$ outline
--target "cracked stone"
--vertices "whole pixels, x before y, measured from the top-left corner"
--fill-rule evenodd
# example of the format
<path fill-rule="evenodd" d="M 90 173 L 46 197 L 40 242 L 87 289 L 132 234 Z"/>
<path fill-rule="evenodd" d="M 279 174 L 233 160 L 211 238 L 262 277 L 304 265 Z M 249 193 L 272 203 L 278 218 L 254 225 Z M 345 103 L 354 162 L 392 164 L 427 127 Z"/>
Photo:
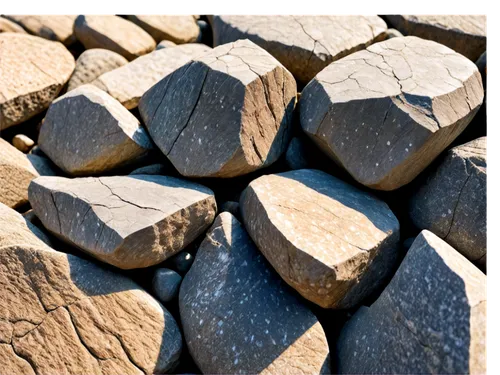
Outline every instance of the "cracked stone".
<path fill-rule="evenodd" d="M 284 173 L 263 176 L 252 181 L 242 195 L 240 201 L 240 209 L 245 227 L 257 246 L 281 277 L 305 298 L 324 308 L 344 309 L 356 306 L 373 293 L 391 276 L 398 256 L 399 234 L 399 222 L 386 204 L 381 200 L 321 171 L 303 169 Z"/>
<path fill-rule="evenodd" d="M 274 163 L 286 148 L 291 128 L 292 114 L 296 98 L 296 84 L 292 75 L 275 59 L 265 51 L 248 40 L 242 40 L 218 47 L 169 74 L 145 93 L 139 104 L 141 116 L 154 142 L 182 175 L 190 177 L 233 177 L 249 173 Z"/>
<path fill-rule="evenodd" d="M 316 76 L 302 92 L 300 104 L 300 122 L 303 130 L 335 163 L 342 167 L 357 181 L 371 188 L 381 190 L 394 190 L 410 182 L 440 154 L 466 127 L 478 111 L 483 101 L 484 94 L 481 77 L 475 64 L 443 45 L 415 37 L 399 37 L 371 45 L 366 50 L 357 52 L 331 64 Z"/>
<path fill-rule="evenodd" d="M 410 207 L 410 215 L 416 227 L 429 230 L 446 241 L 469 260 L 485 267 L 487 245 L 486 236 L 486 182 L 487 178 L 486 143 L 486 137 L 482 137 L 468 143 L 452 148 L 437 167 L 420 186 L 411 200 Z"/>
<path fill-rule="evenodd" d="M 27 33 L 21 26 L 14 22 L 6 18 L 0 16 L 0 33 L 5 32 L 27 34 Z"/>
<path fill-rule="evenodd" d="M 227 211 L 218 216 L 199 249 L 193 265 L 182 282 L 179 303 L 181 320 L 186 341 L 195 362 L 203 373 L 244 374 L 248 373 L 273 374 L 299 373 L 308 374 L 330 373 L 328 344 L 322 327 L 315 316 L 279 277 L 254 245 L 242 225 Z"/>
<path fill-rule="evenodd" d="M 76 42 L 76 39 L 73 28 L 76 17 L 76 15 L 6 15 L 5 17 L 19 24 L 31 34 L 50 40 L 60 42 L 68 46 Z"/>
<path fill-rule="evenodd" d="M 453 248 L 431 232 L 424 230 L 416 238 L 393 279 L 374 304 L 369 307 L 364 306 L 345 324 L 337 343 L 339 374 L 422 374 L 426 373 L 439 374 L 485 374 L 486 368 L 486 276 Z"/>
<path fill-rule="evenodd" d="M 72 74 L 75 64 L 73 56 L 61 43 L 49 41 L 35 36 L 17 33 L 0 33 L 0 80 L 1 84 L 0 89 L 0 130 L 19 124 L 27 120 L 46 109 L 59 93 Z"/>
<path fill-rule="evenodd" d="M 139 26 L 151 35 L 158 44 L 164 40 L 172 41 L 177 44 L 191 43 L 196 41 L 200 33 L 200 29 L 198 26 L 194 17 L 190 15 L 171 16 L 163 15 L 130 15 L 126 17 L 131 21 Z"/>
<path fill-rule="evenodd" d="M 30 231 L 20 214 L 0 204 L 0 300 L 5 302 L 0 310 L 0 362 L 2 373 L 9 374 L 129 374 L 145 375 L 163 373 L 173 368 L 179 359 L 182 346 L 182 338 L 175 320 L 165 308 L 131 280 L 78 257 L 58 252 L 47 246 Z"/>
<path fill-rule="evenodd" d="M 143 268 L 157 264 L 181 251 L 209 227 L 214 219 L 216 211 L 215 199 L 212 190 L 200 185 L 168 176 L 134 175 L 128 176 L 68 179 L 61 177 L 44 177 L 34 180 L 29 187 L 29 200 L 34 211 L 46 228 L 60 239 L 73 245 L 102 261 L 123 269 Z"/>
<path fill-rule="evenodd" d="M 364 48 L 374 42 L 384 39 L 387 27 L 382 18 L 375 16 L 241 16 L 219 15 L 213 17 L 211 21 L 215 46 L 247 38 L 267 51 L 279 61 L 303 84 L 307 84 L 315 75 L 332 62 L 341 58 L 353 52 Z"/>
<path fill-rule="evenodd" d="M 116 100 L 101 90 L 92 85 L 87 84 L 79 87 L 67 93 L 54 101 L 47 112 L 39 137 L 38 144 L 41 149 L 57 166 L 70 175 L 79 176 L 97 174 L 136 164 L 143 160 L 154 147 L 148 135 L 135 116 L 128 111 Z"/>

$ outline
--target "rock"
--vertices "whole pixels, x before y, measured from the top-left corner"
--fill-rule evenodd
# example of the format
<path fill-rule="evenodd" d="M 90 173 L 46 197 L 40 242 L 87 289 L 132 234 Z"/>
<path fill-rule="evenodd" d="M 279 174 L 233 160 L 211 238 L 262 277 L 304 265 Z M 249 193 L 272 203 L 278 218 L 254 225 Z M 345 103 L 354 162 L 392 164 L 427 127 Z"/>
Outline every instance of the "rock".
<path fill-rule="evenodd" d="M 26 153 L 35 145 L 34 141 L 25 135 L 21 134 L 18 134 L 13 137 L 12 142 L 13 146 L 17 148 L 20 152 Z"/>
<path fill-rule="evenodd" d="M 385 32 L 386 36 L 386 39 L 389 39 L 397 37 L 403 37 L 403 34 L 399 31 L 396 29 L 391 29 L 393 28 L 389 29 Z"/>
<path fill-rule="evenodd" d="M 410 204 L 410 215 L 415 225 L 420 229 L 428 229 L 447 242 L 463 255 L 471 261 L 481 264 L 485 264 L 487 246 L 486 235 L 487 231 L 486 222 L 486 136 L 449 150 L 444 159 L 439 165 L 419 187 Z"/>
<path fill-rule="evenodd" d="M 48 41 L 39 37 L 16 33 L 0 33 L 0 81 L 2 85 L 0 97 L 0 131 L 9 127 L 23 122 L 46 109 L 56 97 L 69 78 L 75 66 L 74 57 L 61 43 Z"/>
<path fill-rule="evenodd" d="M 306 84 L 319 72 L 333 61 L 337 60 L 355 51 L 366 48 L 367 45 L 384 38 L 384 32 L 387 28 L 386 24 L 380 17 L 374 16 L 254 16 L 247 15 L 241 16 L 219 15 L 214 17 L 211 21 L 215 46 L 247 38 L 267 51 L 283 64 L 302 84 Z"/>
<path fill-rule="evenodd" d="M 411 248 L 411 246 L 415 240 L 415 237 L 409 237 L 411 238 L 407 238 L 403 243 L 403 249 L 407 250 Z"/>
<path fill-rule="evenodd" d="M 32 234 L 23 218 L 16 212 L 0 205 L 0 299 L 6 302 L 0 310 L 0 362 L 4 374 L 144 374 L 163 373 L 173 367 L 180 356 L 182 341 L 180 331 L 170 313 L 133 281 L 75 256 L 54 251 Z"/>
<path fill-rule="evenodd" d="M 173 267 L 176 271 L 182 275 L 186 274 L 188 272 L 194 261 L 193 257 L 190 253 L 186 252 L 180 252 L 172 257 L 171 260 Z"/>
<path fill-rule="evenodd" d="M 44 157 L 46 158 L 47 156 L 41 150 L 38 146 L 39 145 L 35 145 L 29 152 L 29 154 L 38 155 L 36 156 Z"/>
<path fill-rule="evenodd" d="M 286 154 L 286 162 L 289 168 L 293 170 L 308 168 L 309 164 L 306 157 L 306 147 L 302 141 L 302 140 L 295 136 L 290 142 L 287 149 Z"/>
<path fill-rule="evenodd" d="M 391 273 L 397 259 L 399 236 L 399 222 L 386 204 L 381 200 L 321 171 L 304 169 L 290 172 L 262 176 L 252 181 L 242 195 L 240 201 L 240 211 L 247 231 L 263 254 L 282 278 L 305 298 L 324 308 L 344 309 L 354 307 L 379 288 Z"/>
<path fill-rule="evenodd" d="M 255 247 L 240 223 L 230 213 L 222 213 L 216 220 L 199 249 L 195 262 L 182 282 L 179 299 L 180 315 L 187 346 L 197 365 L 203 373 L 239 374 L 243 373 L 278 374 L 302 373 L 307 374 L 329 373 L 329 350 L 324 331 L 314 314 L 304 306 L 275 273 Z"/>
<path fill-rule="evenodd" d="M 32 209 L 21 215 L 25 219 L 25 224 L 32 233 L 47 245 L 51 247 L 53 246 L 52 242 L 48 235 L 44 231 L 38 227 L 39 220 Z M 6 206 L 0 203 L 0 211 L 6 209 Z"/>
<path fill-rule="evenodd" d="M 91 85 L 83 85 L 65 94 L 52 103 L 47 113 L 39 135 L 39 146 L 46 155 L 59 167 L 66 173 L 76 176 L 98 174 L 136 163 L 147 155 L 154 147 L 145 130 L 140 124 L 138 120 L 117 101 L 106 93 Z"/>
<path fill-rule="evenodd" d="M 22 26 L 25 29 L 31 34 L 50 40 L 60 42 L 68 46 L 77 41 L 73 31 L 74 22 L 77 16 L 73 15 L 11 15 L 6 17 Z"/>
<path fill-rule="evenodd" d="M 296 84 L 291 74 L 272 56 L 248 40 L 242 40 L 216 48 L 202 57 L 197 58 L 168 75 L 146 92 L 140 101 L 139 110 L 152 139 L 182 175 L 192 177 L 233 177 L 251 172 L 271 164 L 276 161 L 287 145 L 296 93 Z"/>
<path fill-rule="evenodd" d="M 138 168 L 131 172 L 129 175 L 136 175 L 140 174 L 153 175 L 169 175 L 170 169 L 163 164 L 153 164 Z"/>
<path fill-rule="evenodd" d="M 0 17 L 0 33 L 5 32 L 27 34 L 27 33 L 22 27 L 6 18 L 2 17 Z"/>
<path fill-rule="evenodd" d="M 76 62 L 76 68 L 68 83 L 68 92 L 84 84 L 90 83 L 105 73 L 118 68 L 128 63 L 127 59 L 115 52 L 104 49 L 95 48 L 84 51 L 78 58 Z"/>
<path fill-rule="evenodd" d="M 478 59 L 476 62 L 476 65 L 478 68 L 482 78 L 483 86 L 486 90 L 486 85 L 487 79 L 486 81 L 487 67 L 487 55 L 486 50 Z"/>
<path fill-rule="evenodd" d="M 74 28 L 76 37 L 84 45 L 86 49 L 97 48 L 104 48 L 115 52 L 123 56 L 130 61 L 153 50 L 156 46 L 154 39 L 145 31 L 133 23 L 123 18 L 112 15 L 79 15 L 76 20 Z"/>
<path fill-rule="evenodd" d="M 163 78 L 195 57 L 207 53 L 211 48 L 201 44 L 195 44 L 193 43 L 155 51 L 144 56 L 140 57 L 120 68 L 104 74 L 91 83 L 106 92 L 116 99 L 128 109 L 136 108 L 143 94 Z"/>
<path fill-rule="evenodd" d="M 37 171 L 40 176 L 56 176 L 61 174 L 57 167 L 51 162 L 48 158 L 33 154 L 26 155 L 33 168 Z"/>
<path fill-rule="evenodd" d="M 155 271 L 152 283 L 153 283 L 153 290 L 158 299 L 163 303 L 167 303 L 177 297 L 181 283 L 182 277 L 176 272 L 166 268 L 160 268 Z"/>
<path fill-rule="evenodd" d="M 303 90 L 300 104 L 300 120 L 302 128 L 317 145 L 357 181 L 373 189 L 384 190 L 394 190 L 410 182 L 440 154 L 466 127 L 479 109 L 484 97 L 480 74 L 472 62 L 442 45 L 415 37 L 401 37 L 378 43 L 333 63 L 316 76 Z"/>
<path fill-rule="evenodd" d="M 167 40 L 164 40 L 159 43 L 158 44 L 155 49 L 157 50 L 165 48 L 169 48 L 174 47 L 177 45 L 171 41 Z"/>
<path fill-rule="evenodd" d="M 395 28 L 399 30 L 405 35 L 413 35 L 425 39 L 433 40 L 446 46 L 475 62 L 486 49 L 486 16 L 482 15 L 390 15 L 386 18 Z"/>
<path fill-rule="evenodd" d="M 110 177 L 69 179 L 60 177 L 45 177 L 34 180 L 29 187 L 29 200 L 35 212 L 47 229 L 61 239 L 77 247 L 102 261 L 123 269 L 143 268 L 157 264 L 180 251 L 190 243 L 212 223 L 216 210 L 215 200 L 211 190 L 197 184 L 166 176 L 135 175 Z"/>
<path fill-rule="evenodd" d="M 376 302 L 369 307 L 362 307 L 344 327 L 337 343 L 339 362 L 339 373 L 344 374 L 374 373 L 379 374 L 421 374 L 425 373 L 440 374 L 486 374 L 486 276 L 450 246 L 429 231 L 423 231 L 416 239 L 391 282 Z"/>
<path fill-rule="evenodd" d="M 191 43 L 196 41 L 200 32 L 199 28 L 194 17 L 190 15 L 173 16 L 163 15 L 130 15 L 126 17 L 131 21 L 139 26 L 152 36 L 158 43 L 164 40 L 168 40 L 178 44 Z"/>
<path fill-rule="evenodd" d="M 211 26 L 205 21 L 201 20 L 197 20 L 196 22 L 200 30 L 200 32 L 196 41 L 199 43 L 203 43 L 210 46 L 213 46 L 213 35 Z"/>
<path fill-rule="evenodd" d="M 232 214 L 236 219 L 241 220 L 239 212 L 239 204 L 238 202 L 230 201 L 226 201 L 221 205 L 220 212 L 228 212 Z"/>

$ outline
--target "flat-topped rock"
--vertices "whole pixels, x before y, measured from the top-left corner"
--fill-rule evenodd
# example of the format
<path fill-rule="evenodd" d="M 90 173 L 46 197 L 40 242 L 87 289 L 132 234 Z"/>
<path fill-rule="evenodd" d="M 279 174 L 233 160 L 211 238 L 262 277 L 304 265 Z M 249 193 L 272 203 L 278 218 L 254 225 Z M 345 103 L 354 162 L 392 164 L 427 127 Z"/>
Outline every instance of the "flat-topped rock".
<path fill-rule="evenodd" d="M 331 64 L 316 76 L 303 90 L 300 103 L 300 122 L 303 129 L 318 146 L 357 181 L 373 189 L 394 190 L 410 182 L 440 154 L 466 127 L 480 108 L 484 95 L 481 77 L 474 63 L 441 44 L 414 37 L 399 37 L 375 44 Z"/>
<path fill-rule="evenodd" d="M 0 16 L 0 33 L 3 32 L 10 32 L 15 33 L 28 34 L 27 33 L 21 26 L 14 22 L 6 18 Z"/>
<path fill-rule="evenodd" d="M 154 38 L 157 43 L 167 40 L 171 41 L 177 44 L 190 43 L 197 41 L 201 29 L 198 26 L 194 17 L 190 15 L 173 16 L 161 15 L 129 15 L 127 18 L 145 30 Z"/>
<path fill-rule="evenodd" d="M 257 246 L 281 277 L 305 298 L 324 308 L 350 308 L 359 304 L 390 277 L 397 258 L 399 238 L 399 222 L 384 202 L 332 176 L 317 170 L 304 169 L 259 177 L 251 182 L 240 198 L 240 210 L 246 229 Z"/>
<path fill-rule="evenodd" d="M 70 179 L 59 177 L 45 177 L 34 180 L 29 187 L 29 199 L 31 205 L 45 227 L 59 238 L 77 247 L 102 261 L 123 269 L 142 268 L 157 264 L 180 251 L 189 244 L 211 224 L 215 216 L 216 210 L 215 198 L 211 190 L 200 185 L 171 177 L 146 175 Z"/>
<path fill-rule="evenodd" d="M 76 15 L 10 15 L 6 17 L 19 24 L 30 33 L 32 34 L 49 40 L 61 42 L 66 45 L 70 45 L 76 41 L 73 28 L 76 17 Z"/>

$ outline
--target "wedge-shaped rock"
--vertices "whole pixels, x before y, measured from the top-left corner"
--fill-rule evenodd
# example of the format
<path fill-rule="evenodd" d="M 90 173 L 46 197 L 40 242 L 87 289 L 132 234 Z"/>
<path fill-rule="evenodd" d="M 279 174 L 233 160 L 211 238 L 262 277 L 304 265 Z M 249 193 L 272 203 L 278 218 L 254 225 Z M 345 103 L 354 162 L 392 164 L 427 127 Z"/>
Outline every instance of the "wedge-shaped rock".
<path fill-rule="evenodd" d="M 393 190 L 410 182 L 464 130 L 479 109 L 484 96 L 480 73 L 474 63 L 440 44 L 415 37 L 399 37 L 378 43 L 333 63 L 322 71 L 304 89 L 301 97 L 300 120 L 302 128 L 323 151 L 361 183 L 373 189 Z"/>
<path fill-rule="evenodd" d="M 102 261 L 123 269 L 141 268 L 157 264 L 180 251 L 189 244 L 206 229 L 214 219 L 216 211 L 215 199 L 211 190 L 200 185 L 171 177 L 148 175 L 134 175 L 129 176 L 69 179 L 60 177 L 44 177 L 34 180 L 29 187 L 29 200 L 36 214 L 47 229 L 63 240 L 72 244 Z"/>
<path fill-rule="evenodd" d="M 426 373 L 439 374 L 486 374 L 486 276 L 455 250 L 431 232 L 423 231 L 415 240 L 393 279 L 375 303 L 369 307 L 361 307 L 344 327 L 337 343 L 339 374 L 422 374 Z"/>
<path fill-rule="evenodd" d="M 25 121 L 46 109 L 57 96 L 64 85 L 70 77 L 75 66 L 74 58 L 68 50 L 60 43 L 48 41 L 39 37 L 17 33 L 0 33 L 0 130 L 2 130 Z"/>
<path fill-rule="evenodd" d="M 238 16 L 222 15 L 224 16 L 213 16 L 212 23 L 214 42 L 215 46 L 247 38 L 266 50 L 284 65 L 301 83 L 306 84 L 319 72 L 330 63 L 353 52 L 364 48 L 368 45 L 384 38 L 384 32 L 387 28 L 386 24 L 380 17 L 374 16 L 251 16 Z"/>
<path fill-rule="evenodd" d="M 128 19 L 147 31 L 155 40 L 158 43 L 164 40 L 168 40 L 178 44 L 195 42 L 200 34 L 200 29 L 198 26 L 194 17 L 190 15 L 175 16 L 159 15 L 129 15 Z"/>
<path fill-rule="evenodd" d="M 157 46 L 154 40 L 148 33 L 138 26 L 131 22 L 123 18 L 112 15 L 81 15 L 76 18 L 74 29 L 77 39 L 84 45 L 86 49 L 97 48 L 102 48 L 111 50 L 123 56 L 130 61 L 153 50 Z"/>
<path fill-rule="evenodd" d="M 297 373 L 310 374 L 329 373 L 329 350 L 324 331 L 314 314 L 305 306 L 298 299 L 276 274 L 256 248 L 240 223 L 229 213 L 225 212 L 218 216 L 199 249 L 194 263 L 181 285 L 179 305 L 183 330 L 190 353 L 203 373 L 218 374 L 284 374 Z"/>
<path fill-rule="evenodd" d="M 27 34 L 27 33 L 21 26 L 14 22 L 9 20 L 9 19 L 2 17 L 0 17 L 0 33 L 3 32 L 9 32 L 16 33 Z"/>
<path fill-rule="evenodd" d="M 69 92 L 55 101 L 48 110 L 40 133 L 38 142 L 41 149 L 54 163 L 68 174 L 77 176 L 98 174 L 135 163 L 148 154 L 154 147 L 145 130 L 140 124 L 136 117 L 128 111 L 117 101 L 106 93 L 92 85 L 83 85 Z"/>
<path fill-rule="evenodd" d="M 295 104 L 296 84 L 291 74 L 275 59 L 265 51 L 248 40 L 241 40 L 221 46 L 172 72 L 145 93 L 139 104 L 139 110 L 153 140 L 181 174 L 190 177 L 231 177 L 246 174 L 275 162 L 286 147 L 291 127 L 291 116 Z"/>
<path fill-rule="evenodd" d="M 175 365 L 180 356 L 182 341 L 179 329 L 170 313 L 138 285 L 129 279 L 99 267 L 78 257 L 54 251 L 35 236 L 18 213 L 0 204 L 0 298 L 2 305 L 0 312 L 0 362 L 3 374 L 117 374 L 152 374 L 164 373 Z"/>
<path fill-rule="evenodd" d="M 486 142 L 486 136 L 451 149 L 447 154 L 442 162 L 420 187 L 411 201 L 410 214 L 415 225 L 421 229 L 428 229 L 446 241 L 471 261 L 485 266 L 486 260 Z"/>
<path fill-rule="evenodd" d="M 432 40 L 447 46 L 475 62 L 486 49 L 486 16 L 476 15 L 388 15 L 387 18 L 391 24 L 405 35 L 413 35 L 425 39 Z"/>
<path fill-rule="evenodd" d="M 399 222 L 386 204 L 369 194 L 361 191 L 336 178 L 317 170 L 304 169 L 279 174 L 263 176 L 251 182 L 240 198 L 240 209 L 245 226 L 257 246 L 281 277 L 305 298 L 324 308 L 350 308 L 357 305 L 378 288 L 391 274 L 396 259 L 399 239 Z"/>
<path fill-rule="evenodd" d="M 75 69 L 68 83 L 68 92 L 84 84 L 90 83 L 105 73 L 118 68 L 128 63 L 128 60 L 115 52 L 104 49 L 97 48 L 84 51 L 77 59 Z"/>
<path fill-rule="evenodd" d="M 167 75 L 191 60 L 196 57 L 208 52 L 212 49 L 205 45 L 192 43 L 152 52 L 140 57 L 120 68 L 104 74 L 91 83 L 106 92 L 116 99 L 128 109 L 132 109 L 137 107 L 143 94 Z"/>
<path fill-rule="evenodd" d="M 30 33 L 37 36 L 54 41 L 59 41 L 66 45 L 70 45 L 76 41 L 73 29 L 75 20 L 77 16 L 75 15 L 11 15 L 6 17 L 19 24 Z"/>

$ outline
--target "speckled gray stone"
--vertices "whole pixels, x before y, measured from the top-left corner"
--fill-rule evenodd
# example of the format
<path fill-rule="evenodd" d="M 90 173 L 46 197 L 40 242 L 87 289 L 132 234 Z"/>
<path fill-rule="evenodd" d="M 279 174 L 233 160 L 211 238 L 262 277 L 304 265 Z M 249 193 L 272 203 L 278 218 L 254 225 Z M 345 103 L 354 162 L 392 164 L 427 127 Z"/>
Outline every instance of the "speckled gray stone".
<path fill-rule="evenodd" d="M 155 271 L 152 283 L 153 290 L 155 295 L 161 302 L 165 303 L 169 302 L 175 298 L 178 294 L 182 279 L 180 275 L 174 271 L 166 268 L 160 268 Z"/>

